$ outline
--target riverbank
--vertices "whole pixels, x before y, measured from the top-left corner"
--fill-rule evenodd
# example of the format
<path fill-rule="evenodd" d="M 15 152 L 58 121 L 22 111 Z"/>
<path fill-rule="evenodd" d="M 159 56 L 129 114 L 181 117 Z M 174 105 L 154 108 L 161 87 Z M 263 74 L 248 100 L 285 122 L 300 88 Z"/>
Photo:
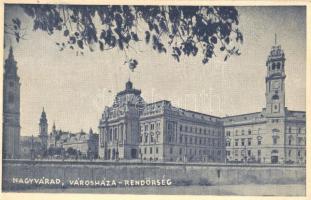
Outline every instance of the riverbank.
<path fill-rule="evenodd" d="M 154 187 L 133 187 L 111 188 L 78 188 L 56 189 L 39 189 L 24 190 L 19 192 L 34 193 L 78 193 L 101 194 L 131 194 L 144 195 L 148 194 L 153 195 L 228 195 L 251 196 L 306 196 L 306 186 L 302 184 L 284 184 L 280 185 L 274 184 L 265 184 L 261 185 L 257 184 L 243 184 L 241 185 L 229 185 L 207 186 L 176 186 Z"/>

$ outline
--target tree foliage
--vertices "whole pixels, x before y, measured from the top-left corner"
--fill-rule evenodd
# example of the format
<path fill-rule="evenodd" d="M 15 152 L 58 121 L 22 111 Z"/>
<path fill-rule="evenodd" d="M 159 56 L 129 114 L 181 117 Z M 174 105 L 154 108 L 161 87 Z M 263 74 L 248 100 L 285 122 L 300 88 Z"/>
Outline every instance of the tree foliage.
<path fill-rule="evenodd" d="M 200 55 L 204 64 L 208 62 L 215 54 L 216 47 L 225 54 L 225 60 L 232 55 L 241 55 L 236 45 L 243 42 L 243 38 L 242 34 L 238 28 L 239 21 L 238 16 L 238 12 L 235 7 L 203 6 L 129 6 L 125 5 L 115 6 L 106 6 L 54 5 L 22 5 L 24 12 L 33 19 L 33 30 L 41 30 L 46 32 L 51 35 L 56 31 L 61 31 L 66 40 L 55 43 L 61 50 L 68 48 L 75 50 L 82 54 L 85 49 L 92 51 L 96 48 L 104 51 L 117 48 L 123 51 L 126 57 L 126 62 L 133 71 L 138 63 L 136 59 L 128 57 L 127 52 L 132 49 L 136 51 L 132 44 L 142 41 L 148 44 L 155 50 L 160 53 L 169 53 L 179 62 L 182 55 L 187 56 L 193 56 Z"/>

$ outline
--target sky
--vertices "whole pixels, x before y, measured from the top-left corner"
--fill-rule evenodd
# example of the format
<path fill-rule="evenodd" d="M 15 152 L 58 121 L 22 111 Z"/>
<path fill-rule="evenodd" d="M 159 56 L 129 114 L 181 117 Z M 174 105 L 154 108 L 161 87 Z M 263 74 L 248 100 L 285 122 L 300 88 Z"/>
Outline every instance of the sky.
<path fill-rule="evenodd" d="M 124 54 L 116 49 L 105 52 L 98 51 L 93 52 L 85 51 L 83 56 L 76 56 L 76 52 L 69 50 L 59 51 L 55 43 L 63 40 L 62 33 L 56 33 L 51 36 L 44 32 L 38 31 L 32 31 L 32 21 L 16 6 L 5 7 L 5 21 L 9 22 L 13 18 L 18 17 L 22 19 L 22 23 L 27 29 L 26 39 L 17 44 L 13 41 L 5 38 L 6 47 L 3 58 L 7 57 L 9 43 L 13 46 L 15 58 L 17 62 L 21 85 L 21 135 L 38 135 L 39 129 L 39 120 L 43 106 L 46 111 L 50 132 L 54 121 L 57 129 L 75 132 L 92 129 L 98 132 L 98 123 L 105 106 L 111 106 L 116 93 L 124 89 L 126 81 L 130 78 L 135 88 L 141 89 L 144 100 L 149 103 L 160 100 L 169 100 L 175 106 L 217 116 L 233 115 L 261 111 L 265 104 L 265 87 L 266 63 L 267 57 L 275 41 L 275 34 L 277 34 L 277 43 L 284 49 L 286 60 L 285 64 L 286 78 L 285 82 L 286 92 L 286 106 L 291 110 L 306 110 L 306 13 L 304 7 L 237 7 L 240 17 L 239 27 L 244 37 L 244 42 L 240 48 L 242 55 L 231 57 L 225 62 L 223 54 L 218 54 L 207 64 L 202 64 L 200 56 L 194 57 L 182 57 L 178 64 L 169 54 L 158 54 L 143 42 L 135 47 L 137 51 L 130 52 L 140 63 L 133 74 L 124 63 Z"/>

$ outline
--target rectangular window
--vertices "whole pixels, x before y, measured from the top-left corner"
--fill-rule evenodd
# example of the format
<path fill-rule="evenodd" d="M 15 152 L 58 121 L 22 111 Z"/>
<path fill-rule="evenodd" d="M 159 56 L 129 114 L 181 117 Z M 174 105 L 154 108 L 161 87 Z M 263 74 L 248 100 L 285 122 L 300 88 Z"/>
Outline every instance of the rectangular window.
<path fill-rule="evenodd" d="M 173 148 L 171 146 L 170 148 L 170 154 L 174 153 L 173 152 Z"/>
<path fill-rule="evenodd" d="M 241 146 L 244 146 L 245 144 L 245 139 L 241 139 Z"/>
<path fill-rule="evenodd" d="M 154 124 L 151 124 L 151 130 L 154 130 Z"/>
<path fill-rule="evenodd" d="M 147 148 L 145 146 L 144 151 L 144 153 L 147 154 Z"/>
<path fill-rule="evenodd" d="M 182 125 L 180 125 L 180 131 L 182 131 Z"/>
<path fill-rule="evenodd" d="M 258 150 L 257 154 L 258 152 L 258 157 L 261 157 L 261 150 Z"/>
<path fill-rule="evenodd" d="M 145 135 L 145 143 L 149 142 L 148 141 L 148 135 Z"/>
<path fill-rule="evenodd" d="M 158 154 L 159 150 L 157 146 L 156 149 L 156 154 Z"/>
<path fill-rule="evenodd" d="M 277 138 L 275 136 L 273 139 L 273 145 L 276 145 L 277 143 Z"/>
<path fill-rule="evenodd" d="M 160 122 L 157 122 L 156 125 L 156 129 L 159 129 L 160 127 Z"/>
<path fill-rule="evenodd" d="M 151 135 L 150 140 L 151 144 L 152 143 L 154 142 L 154 138 L 153 135 Z"/>
<path fill-rule="evenodd" d="M 227 131 L 226 134 L 226 136 L 230 136 L 230 131 Z"/>
<path fill-rule="evenodd" d="M 150 146 L 150 154 L 152 154 L 153 150 L 152 146 L 151 148 Z"/>
<path fill-rule="evenodd" d="M 248 156 L 251 156 L 251 150 L 246 151 L 248 152 Z"/>
<path fill-rule="evenodd" d="M 248 130 L 248 135 L 251 135 L 251 130 Z"/>
<path fill-rule="evenodd" d="M 261 145 L 262 141 L 261 143 L 261 140 L 258 140 L 257 143 L 259 145 Z"/>
<path fill-rule="evenodd" d="M 238 139 L 235 139 L 235 146 L 238 146 Z"/>
<path fill-rule="evenodd" d="M 288 151 L 288 156 L 291 157 L 291 150 Z"/>
<path fill-rule="evenodd" d="M 182 155 L 182 148 L 180 148 L 179 151 L 179 155 Z"/>
<path fill-rule="evenodd" d="M 248 139 L 248 146 L 251 146 L 251 140 L 253 139 L 249 138 Z"/>
<path fill-rule="evenodd" d="M 148 125 L 145 125 L 145 131 L 148 131 Z"/>

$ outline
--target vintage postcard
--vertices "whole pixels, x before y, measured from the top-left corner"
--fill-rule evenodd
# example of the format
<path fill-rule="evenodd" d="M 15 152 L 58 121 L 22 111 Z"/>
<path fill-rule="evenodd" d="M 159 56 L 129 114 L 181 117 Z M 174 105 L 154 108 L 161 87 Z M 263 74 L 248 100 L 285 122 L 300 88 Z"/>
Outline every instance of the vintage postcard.
<path fill-rule="evenodd" d="M 23 194 L 47 194 L 52 195 L 56 193 L 106 195 L 114 194 L 131 195 L 194 195 L 208 198 L 215 197 L 271 196 L 307 198 L 307 108 L 307 19 L 309 6 L 307 1 L 276 5 L 268 3 L 261 5 L 207 2 L 156 2 L 119 3 L 39 2 L 26 3 L 20 2 L 3 2 L 3 34 L 2 113 L 2 195 Z"/>

